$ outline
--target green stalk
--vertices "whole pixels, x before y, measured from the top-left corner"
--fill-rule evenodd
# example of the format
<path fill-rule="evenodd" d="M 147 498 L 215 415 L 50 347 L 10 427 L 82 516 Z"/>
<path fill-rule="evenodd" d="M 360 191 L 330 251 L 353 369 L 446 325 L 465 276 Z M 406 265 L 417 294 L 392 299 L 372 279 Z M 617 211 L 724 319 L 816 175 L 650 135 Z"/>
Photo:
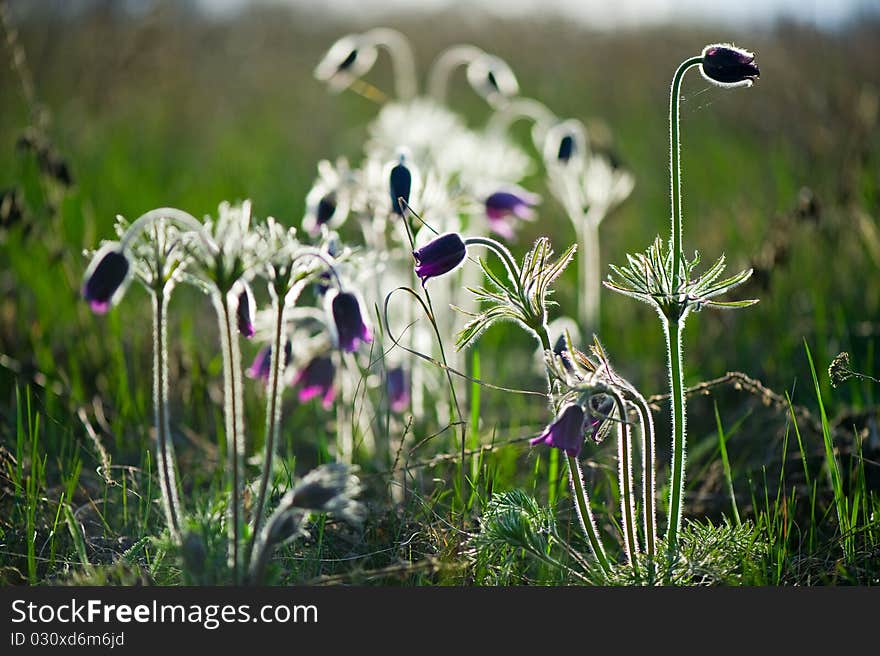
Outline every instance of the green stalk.
<path fill-rule="evenodd" d="M 601 568 L 606 574 L 610 574 L 610 566 L 591 511 L 588 497 L 583 484 L 582 473 L 578 460 L 575 456 L 566 455 L 568 470 L 577 512 L 580 521 L 581 527 L 589 542 L 592 550 Z"/>
<path fill-rule="evenodd" d="M 153 393 L 154 419 L 157 437 L 157 462 L 159 473 L 162 504 L 171 538 L 176 543 L 180 544 L 180 506 L 175 471 L 175 459 L 170 436 L 168 405 L 167 325 L 167 313 L 169 296 L 163 283 L 159 282 L 152 294 L 154 343 L 153 348 Z"/>
<path fill-rule="evenodd" d="M 230 502 L 228 522 L 229 526 L 229 540 L 228 563 L 233 575 L 233 584 L 239 584 L 241 519 L 240 498 L 240 474 L 243 451 L 242 391 L 240 377 L 240 353 L 235 332 L 237 328 L 234 308 L 230 306 L 229 294 L 218 290 L 214 295 L 215 307 L 217 311 L 220 336 L 223 355 L 224 385 L 224 396 L 228 458 L 228 465 L 232 476 Z"/>
<path fill-rule="evenodd" d="M 282 341 L 283 331 L 283 302 L 276 290 L 272 290 L 271 298 L 275 321 L 273 340 L 271 348 L 271 370 L 267 394 L 266 425 L 263 465 L 256 503 L 254 510 L 253 528 L 249 551 L 251 553 L 260 530 L 264 514 L 267 491 L 272 475 L 272 468 L 275 448 L 278 438 L 280 426 L 281 404 L 281 394 L 283 387 L 279 384 L 283 367 L 282 353 L 283 349 Z"/>
<path fill-rule="evenodd" d="M 683 377 L 682 334 L 683 324 L 681 320 L 672 322 L 664 319 L 663 324 L 667 344 L 668 364 L 672 410 L 672 443 L 671 484 L 668 519 L 667 540 L 669 557 L 673 557 L 677 549 L 678 535 L 682 521 L 683 499 L 685 475 L 686 429 L 686 413 Z"/>
<path fill-rule="evenodd" d="M 667 536 L 669 558 L 675 555 L 682 516 L 682 500 L 684 484 L 685 434 L 685 400 L 683 390 L 683 365 L 681 335 L 685 316 L 666 316 L 663 320 L 664 333 L 666 338 L 672 407 L 672 443 L 671 486 Z M 688 58 L 676 70 L 671 86 L 669 115 L 670 125 L 671 241 L 671 248 L 673 256 L 673 268 L 671 273 L 673 293 L 678 293 L 683 256 L 680 142 L 679 124 L 680 116 L 680 89 L 685 72 L 702 62 L 702 56 Z M 677 310 L 679 300 L 677 297 L 669 300 Z"/>
<path fill-rule="evenodd" d="M 633 487 L 631 431 L 627 419 L 626 405 L 616 392 L 613 395 L 620 417 L 620 422 L 618 426 L 618 470 L 620 489 L 621 514 L 623 523 L 624 542 L 626 549 L 626 555 L 635 575 L 639 573 L 637 558 L 639 549 L 636 537 L 636 526 Z"/>
<path fill-rule="evenodd" d="M 645 530 L 646 553 L 652 563 L 656 553 L 656 459 L 655 432 L 651 411 L 644 397 L 633 388 L 630 392 L 640 416 L 642 439 L 642 462 L 643 491 L 643 515 Z"/>
<path fill-rule="evenodd" d="M 680 270 L 683 256 L 682 237 L 681 180 L 679 120 L 680 108 L 680 87 L 685 73 L 691 68 L 703 62 L 701 56 L 685 60 L 678 68 L 673 79 L 670 96 L 670 152 L 671 216 L 672 232 L 671 247 L 673 255 L 672 289 L 678 289 Z"/>

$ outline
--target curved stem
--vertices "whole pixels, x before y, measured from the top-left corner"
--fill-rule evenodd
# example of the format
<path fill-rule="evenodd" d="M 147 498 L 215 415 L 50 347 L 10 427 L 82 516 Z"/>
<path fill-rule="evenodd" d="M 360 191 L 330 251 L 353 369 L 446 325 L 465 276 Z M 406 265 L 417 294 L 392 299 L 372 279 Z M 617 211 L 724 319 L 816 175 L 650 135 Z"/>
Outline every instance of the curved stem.
<path fill-rule="evenodd" d="M 538 101 L 528 98 L 514 98 L 505 105 L 494 112 L 487 121 L 486 132 L 492 134 L 505 134 L 518 120 L 530 120 L 534 123 L 533 130 L 533 139 L 535 147 L 540 153 L 543 149 L 543 138 L 546 134 L 548 126 L 554 124 L 558 119 L 547 107 Z"/>
<path fill-rule="evenodd" d="M 610 568 L 606 553 L 603 546 L 590 508 L 588 496 L 583 484 L 583 475 L 577 457 L 566 455 L 568 470 L 577 512 L 581 527 L 601 568 L 606 574 L 610 574 Z"/>
<path fill-rule="evenodd" d="M 465 44 L 451 46 L 443 51 L 434 61 L 429 71 L 428 78 L 428 95 L 442 104 L 446 102 L 449 80 L 453 71 L 458 67 L 467 65 L 486 53 L 475 46 Z"/>
<path fill-rule="evenodd" d="M 150 211 L 143 214 L 130 225 L 122 237 L 119 246 L 124 250 L 132 240 L 138 236 L 141 232 L 158 220 L 169 220 L 197 234 L 206 247 L 214 254 L 219 253 L 219 248 L 205 230 L 203 224 L 192 215 L 185 211 L 169 207 L 162 207 Z"/>
<path fill-rule="evenodd" d="M 160 282 L 160 287 L 151 293 L 153 310 L 153 331 L 154 335 L 153 354 L 153 394 L 154 416 L 157 439 L 157 462 L 160 479 L 160 488 L 162 495 L 162 504 L 170 534 L 175 543 L 180 543 L 180 505 L 176 480 L 174 450 L 171 442 L 168 407 L 167 323 L 167 311 L 170 294 Z"/>
<path fill-rule="evenodd" d="M 413 51 L 408 41 L 399 31 L 388 28 L 376 28 L 366 32 L 363 36 L 368 42 L 377 47 L 383 47 L 388 51 L 391 58 L 395 81 L 395 88 L 398 99 L 408 101 L 415 97 L 418 89 Z"/>
<path fill-rule="evenodd" d="M 686 431 L 685 399 L 683 381 L 682 348 L 682 337 L 683 319 L 676 321 L 663 320 L 667 347 L 672 409 L 672 458 L 670 480 L 670 494 L 667 535 L 668 552 L 671 559 L 677 550 L 678 533 L 681 526 L 685 475 Z"/>
<path fill-rule="evenodd" d="M 682 223 L 681 190 L 680 141 L 679 131 L 680 87 L 685 73 L 691 68 L 701 63 L 703 57 L 693 57 L 683 62 L 676 71 L 672 83 L 670 95 L 670 165 L 671 205 L 671 248 L 673 255 L 672 288 L 677 291 L 679 284 L 679 279 L 682 257 Z"/>

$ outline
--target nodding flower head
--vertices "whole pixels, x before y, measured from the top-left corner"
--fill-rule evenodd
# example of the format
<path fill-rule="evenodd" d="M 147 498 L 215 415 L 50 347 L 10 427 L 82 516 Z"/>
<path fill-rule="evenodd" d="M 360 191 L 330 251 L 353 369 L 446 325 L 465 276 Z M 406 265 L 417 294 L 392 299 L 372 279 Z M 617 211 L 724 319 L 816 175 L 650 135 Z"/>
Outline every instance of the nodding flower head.
<path fill-rule="evenodd" d="M 706 46 L 703 50 L 700 70 L 705 78 L 721 86 L 751 86 L 760 74 L 758 66 L 754 63 L 755 57 L 753 53 L 729 44 L 714 44 Z"/>
<path fill-rule="evenodd" d="M 405 202 L 409 202 L 412 185 L 412 176 L 411 172 L 405 163 L 405 158 L 401 156 L 398 164 L 392 168 L 389 177 L 389 185 L 392 208 L 392 212 L 402 216 L 403 212 L 399 199 L 402 198 Z"/>
<path fill-rule="evenodd" d="M 585 128 L 581 122 L 570 118 L 554 125 L 546 132 L 543 155 L 547 166 L 565 166 L 574 161 L 583 161 L 587 153 L 587 142 Z"/>
<path fill-rule="evenodd" d="M 502 237 L 509 239 L 514 236 L 513 228 L 506 218 L 513 216 L 523 220 L 530 220 L 534 218 L 533 207 L 540 201 L 540 197 L 518 187 L 494 192 L 486 198 L 485 205 L 486 215 L 491 229 Z"/>
<path fill-rule="evenodd" d="M 255 357 L 251 365 L 245 372 L 248 377 L 254 379 L 260 379 L 268 385 L 271 371 L 271 362 L 272 350 L 271 346 L 267 345 L 262 347 Z M 284 356 L 285 354 L 283 369 L 289 365 L 292 355 L 292 345 L 289 339 L 285 342 Z"/>
<path fill-rule="evenodd" d="M 238 294 L 237 315 L 237 322 L 239 333 L 248 339 L 252 338 L 255 333 L 255 329 L 252 317 L 255 303 L 252 292 L 249 285 L 242 283 L 240 293 Z"/>
<path fill-rule="evenodd" d="M 301 402 L 306 402 L 318 396 L 322 398 L 322 406 L 326 409 L 331 408 L 335 397 L 334 381 L 335 369 L 332 359 L 328 356 L 321 355 L 314 358 L 301 370 L 297 374 L 293 381 L 293 385 L 301 385 L 298 397 Z"/>
<path fill-rule="evenodd" d="M 104 314 L 116 303 L 121 296 L 128 278 L 130 267 L 128 259 L 121 249 L 119 244 L 114 242 L 107 244 L 97 251 L 85 274 L 81 292 L 83 297 L 89 304 L 93 312 L 97 314 Z"/>
<path fill-rule="evenodd" d="M 406 371 L 401 365 L 388 370 L 387 375 L 387 388 L 391 410 L 398 413 L 403 411 L 409 406 L 410 400 L 409 383 Z"/>
<path fill-rule="evenodd" d="M 493 55 L 485 54 L 476 58 L 468 65 L 466 73 L 468 81 L 473 89 L 491 105 L 495 105 L 502 101 L 515 97 L 519 92 L 518 82 L 512 70 L 505 61 Z"/>
<path fill-rule="evenodd" d="M 458 233 L 447 233 L 439 236 L 421 248 L 412 252 L 416 262 L 415 271 L 424 286 L 429 278 L 443 275 L 455 269 L 464 261 L 467 252 L 466 245 Z"/>
<path fill-rule="evenodd" d="M 314 71 L 315 78 L 321 81 L 327 82 L 331 90 L 337 92 L 344 90 L 356 79 L 364 75 L 371 69 L 377 58 L 377 52 L 374 46 L 368 43 L 358 35 L 346 35 L 337 40 L 330 48 L 316 67 Z"/>
<path fill-rule="evenodd" d="M 330 292 L 327 296 L 329 300 L 330 310 L 338 344 L 345 352 L 354 352 L 362 342 L 368 343 L 372 341 L 372 336 L 368 327 L 365 323 L 362 315 L 360 302 L 352 292 Z"/>
<path fill-rule="evenodd" d="M 583 408 L 577 404 L 568 404 L 560 413 L 552 424 L 548 426 L 540 436 L 530 440 L 530 445 L 535 446 L 541 444 L 563 450 L 568 456 L 577 457 L 580 453 L 584 440 L 584 432 L 585 414 Z"/>

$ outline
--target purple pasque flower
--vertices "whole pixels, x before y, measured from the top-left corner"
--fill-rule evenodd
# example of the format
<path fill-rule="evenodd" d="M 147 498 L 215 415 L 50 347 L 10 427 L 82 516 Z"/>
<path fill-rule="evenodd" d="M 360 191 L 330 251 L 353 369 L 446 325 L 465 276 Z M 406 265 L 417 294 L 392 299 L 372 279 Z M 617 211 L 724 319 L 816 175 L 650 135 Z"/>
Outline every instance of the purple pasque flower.
<path fill-rule="evenodd" d="M 412 185 L 412 173 L 404 162 L 404 157 L 401 156 L 399 163 L 392 168 L 389 175 L 389 188 L 392 208 L 392 212 L 402 216 L 403 212 L 399 199 L 401 198 L 407 203 L 409 203 Z"/>
<path fill-rule="evenodd" d="M 429 278 L 443 275 L 455 269 L 464 261 L 467 251 L 466 246 L 460 235 L 456 233 L 446 233 L 437 237 L 413 253 L 416 263 L 415 271 L 424 286 Z"/>
<path fill-rule="evenodd" d="M 405 369 L 401 366 L 397 366 L 388 370 L 387 375 L 387 388 L 391 410 L 397 413 L 402 412 L 409 406 L 410 400 L 409 380 Z"/>
<path fill-rule="evenodd" d="M 238 301 L 236 313 L 238 330 L 241 335 L 248 339 L 252 338 L 255 333 L 255 329 L 252 318 L 255 303 L 252 292 L 249 285 L 242 283 L 240 292 L 238 295 Z"/>
<path fill-rule="evenodd" d="M 485 209 L 490 228 L 494 232 L 507 239 L 511 239 L 514 235 L 513 225 L 507 220 L 512 216 L 522 220 L 532 220 L 534 216 L 533 207 L 540 201 L 540 197 L 519 187 L 513 187 L 508 189 L 496 191 L 488 196 L 485 201 Z"/>
<path fill-rule="evenodd" d="M 530 445 L 535 446 L 541 444 L 560 449 L 570 456 L 577 457 L 580 453 L 584 440 L 584 426 L 586 417 L 583 409 L 580 405 L 572 403 L 566 406 L 559 414 L 553 423 L 549 425 L 541 435 L 530 440 Z"/>
<path fill-rule="evenodd" d="M 359 300 L 356 295 L 350 292 L 337 291 L 328 293 L 327 296 L 338 346 L 346 352 L 352 352 L 356 351 L 361 342 L 370 343 L 373 339 L 370 330 L 364 321 Z"/>
<path fill-rule="evenodd" d="M 322 355 L 313 358 L 303 369 L 298 372 L 293 381 L 293 385 L 301 385 L 297 398 L 302 402 L 306 402 L 318 396 L 322 398 L 322 406 L 326 409 L 331 408 L 335 397 L 334 379 L 336 371 L 330 356 Z"/>
<path fill-rule="evenodd" d="M 255 357 L 251 365 L 245 372 L 248 377 L 254 379 L 261 379 L 264 383 L 268 385 L 271 371 L 271 361 L 272 349 L 270 345 L 263 346 Z M 289 339 L 285 344 L 284 353 L 285 357 L 284 362 L 284 369 L 289 365 L 292 355 L 292 345 Z"/>
<path fill-rule="evenodd" d="M 703 49 L 700 69 L 704 77 L 722 86 L 731 86 L 750 85 L 759 77 L 760 73 L 758 66 L 754 63 L 755 57 L 753 53 L 729 44 L 710 44 Z"/>
<path fill-rule="evenodd" d="M 85 274 L 81 292 L 83 297 L 89 304 L 93 312 L 97 314 L 103 314 L 108 311 L 121 295 L 128 277 L 130 266 L 127 258 L 120 248 L 119 244 L 114 242 L 104 246 L 96 253 Z"/>

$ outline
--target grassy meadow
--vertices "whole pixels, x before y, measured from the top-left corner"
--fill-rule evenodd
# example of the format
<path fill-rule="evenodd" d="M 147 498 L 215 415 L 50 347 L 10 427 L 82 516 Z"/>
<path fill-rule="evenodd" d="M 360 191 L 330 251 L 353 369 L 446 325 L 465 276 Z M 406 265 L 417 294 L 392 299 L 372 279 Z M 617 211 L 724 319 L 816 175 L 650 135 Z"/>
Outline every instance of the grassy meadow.
<path fill-rule="evenodd" d="M 336 38 L 372 26 L 284 9 L 254 9 L 231 18 L 207 19 L 169 2 L 130 16 L 107 5 L 81 15 L 67 15 L 52 3 L 30 13 L 13 1 L 7 14 L 18 35 L 4 38 L 0 82 L 0 575 L 2 584 L 224 584 L 224 434 L 222 365 L 209 299 L 183 285 L 170 301 L 169 354 L 171 427 L 193 540 L 177 546 L 168 541 L 158 497 L 151 396 L 152 330 L 148 298 L 136 284 L 106 316 L 94 315 L 79 294 L 90 250 L 112 237 L 116 214 L 131 220 L 154 207 L 180 207 L 198 217 L 216 213 L 219 202 L 252 199 L 254 215 L 299 226 L 319 160 L 345 156 L 357 164 L 377 103 L 351 91 L 333 96 L 311 73 Z M 871 585 L 880 583 L 880 385 L 867 377 L 880 375 L 880 18 L 869 18 L 832 33 L 787 23 L 749 32 L 687 25 L 603 33 L 562 20 L 508 21 L 449 13 L 427 19 L 393 16 L 381 22 L 406 34 L 414 46 L 420 79 L 437 53 L 453 43 L 473 43 L 510 63 L 524 96 L 538 99 L 560 116 L 583 120 L 597 146 L 612 151 L 635 178 L 634 192 L 600 227 L 603 273 L 669 230 L 668 86 L 677 64 L 709 43 L 731 41 L 756 52 L 762 76 L 752 89 L 721 90 L 694 73 L 685 80 L 681 108 L 685 251 L 727 256 L 731 270 L 756 269 L 736 298 L 760 298 L 758 305 L 734 312 L 703 311 L 690 319 L 684 333 L 689 419 L 683 562 L 673 582 L 684 585 Z M 271 584 L 479 585 L 633 583 L 622 565 L 603 581 L 580 555 L 589 553 L 574 516 L 567 479 L 548 476 L 550 452 L 527 445 L 552 420 L 545 399 L 459 381 L 469 455 L 460 460 L 460 428 L 435 421 L 393 421 L 373 439 L 393 446 L 390 460 L 355 451 L 367 519 L 355 527 L 323 514 L 312 517 L 308 536 L 277 551 L 268 570 Z M 659 516 L 665 526 L 670 450 L 665 341 L 652 310 L 603 288 L 599 337 L 618 371 L 650 398 L 657 428 Z M 476 378 L 500 387 L 546 392 L 530 337 L 508 322 L 492 326 L 460 360 Z M 277 460 L 292 480 L 335 457 L 336 414 L 286 391 Z M 616 449 L 610 441 L 585 446 L 582 458 L 594 514 L 614 560 L 621 560 Z M 509 248 L 519 260 L 538 236 L 548 236 L 559 253 L 576 238 L 570 222 L 547 189 L 539 158 L 522 123 L 513 134 L 536 164 L 523 186 L 542 195 L 537 222 L 525 223 Z M 255 381 L 244 379 L 248 458 L 264 443 L 265 392 Z M 485 124 L 490 111 L 458 75 L 448 101 L 473 127 Z M 572 315 L 580 293 L 576 263 L 556 283 L 558 310 Z M 832 387 L 827 367 L 844 350 L 858 376 Z M 498 498 L 531 509 L 510 526 L 496 512 Z M 391 89 L 389 63 L 381 57 L 367 78 L 379 89 Z M 244 363 L 249 364 L 259 345 L 242 342 Z"/>

